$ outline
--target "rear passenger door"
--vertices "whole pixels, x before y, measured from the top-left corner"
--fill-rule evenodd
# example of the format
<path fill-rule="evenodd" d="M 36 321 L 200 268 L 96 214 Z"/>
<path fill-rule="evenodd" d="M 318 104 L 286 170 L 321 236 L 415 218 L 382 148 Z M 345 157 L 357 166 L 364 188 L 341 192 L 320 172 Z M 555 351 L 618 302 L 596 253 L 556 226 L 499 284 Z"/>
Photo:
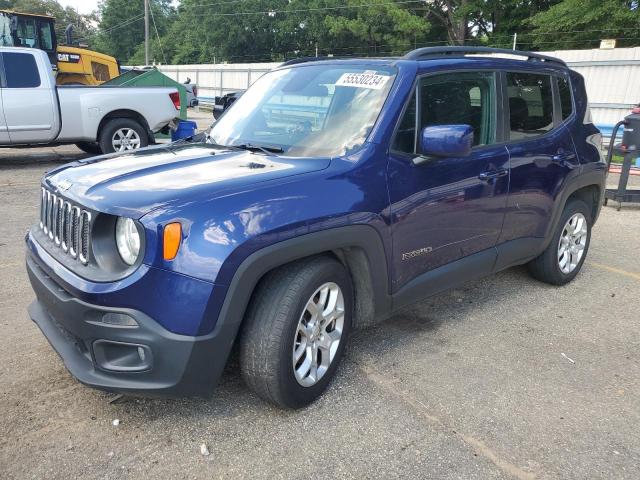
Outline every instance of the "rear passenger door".
<path fill-rule="evenodd" d="M 0 91 L 2 98 L 2 104 L 10 142 L 14 144 L 39 143 L 48 143 L 56 138 L 59 130 L 57 97 L 55 88 L 49 84 L 48 79 L 40 79 L 36 58 L 31 53 L 19 52 L 5 52 L 0 55 L 0 71 L 2 75 L 0 85 Z"/>
<path fill-rule="evenodd" d="M 571 171 L 579 166 L 573 142 L 569 131 L 563 123 L 563 116 L 555 75 L 525 72 L 504 72 L 502 76 L 503 80 L 503 93 L 506 99 L 505 108 L 508 112 L 504 127 L 507 138 L 507 146 L 510 156 L 510 182 L 507 212 L 499 243 L 517 239 L 534 239 L 544 237 L 553 211 L 554 203 Z"/>

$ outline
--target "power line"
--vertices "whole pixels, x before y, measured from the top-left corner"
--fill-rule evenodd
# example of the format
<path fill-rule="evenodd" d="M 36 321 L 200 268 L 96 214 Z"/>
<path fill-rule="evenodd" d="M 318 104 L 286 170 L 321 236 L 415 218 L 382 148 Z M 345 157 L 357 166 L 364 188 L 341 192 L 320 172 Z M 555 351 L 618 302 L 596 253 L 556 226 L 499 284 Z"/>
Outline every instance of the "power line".
<path fill-rule="evenodd" d="M 239 16 L 262 15 L 274 16 L 280 13 L 297 13 L 319 11 L 345 10 L 366 7 L 400 5 L 415 3 L 424 4 L 423 0 L 400 0 L 402 1 L 388 2 L 381 2 L 365 3 L 354 5 L 345 5 L 329 7 L 318 7 L 299 9 L 275 9 L 256 11 L 235 12 L 223 13 L 210 13 L 206 15 L 207 17 L 230 16 Z M 189 5 L 189 8 L 193 8 L 220 5 L 218 4 L 203 4 L 199 5 Z M 190 16 L 194 14 L 202 17 L 202 14 L 197 12 L 189 12 Z"/>
<path fill-rule="evenodd" d="M 102 34 L 106 34 L 133 23 L 144 18 L 144 14 L 140 14 L 113 26 L 108 28 L 105 30 L 98 29 L 96 33 Z"/>
<path fill-rule="evenodd" d="M 244 59 L 248 61 L 252 59 L 270 62 L 274 61 L 272 57 L 281 56 L 286 59 L 301 56 L 312 56 L 315 50 L 315 46 L 310 46 L 293 50 L 274 52 L 268 52 L 245 55 L 232 55 L 225 57 L 227 60 L 238 59 L 236 60 Z M 396 56 L 393 49 L 399 47 L 395 45 L 377 45 L 376 47 L 381 49 L 374 52 L 371 51 L 363 53 L 341 54 L 336 57 L 336 59 L 342 58 L 363 57 L 378 56 L 382 57 L 389 56 Z M 420 42 L 418 48 L 422 46 L 439 44 L 440 45 L 448 45 L 449 41 L 434 41 L 430 42 Z M 320 49 L 330 53 L 339 49 L 346 49 L 352 47 L 338 47 L 334 48 Z M 584 42 L 598 42 L 601 38 L 593 38 L 589 39 L 580 39 L 575 41 Z M 620 37 L 615 40 L 640 40 L 640 37 Z M 359 46 L 354 46 L 353 49 L 368 49 L 369 46 L 361 45 Z M 539 42 L 542 44 L 555 44 L 559 41 L 549 41 Z M 488 46 L 499 46 L 498 42 L 489 42 Z M 295 52 L 295 57 L 287 55 Z M 384 50 L 384 46 L 392 47 Z M 413 41 L 411 45 L 413 48 Z"/>
<path fill-rule="evenodd" d="M 163 57 L 165 63 L 166 65 L 167 61 L 160 38 L 158 31 L 157 26 L 153 12 L 153 7 L 152 9 L 150 4 L 149 12 L 150 10 L 152 20 L 156 34 L 159 44 Z"/>

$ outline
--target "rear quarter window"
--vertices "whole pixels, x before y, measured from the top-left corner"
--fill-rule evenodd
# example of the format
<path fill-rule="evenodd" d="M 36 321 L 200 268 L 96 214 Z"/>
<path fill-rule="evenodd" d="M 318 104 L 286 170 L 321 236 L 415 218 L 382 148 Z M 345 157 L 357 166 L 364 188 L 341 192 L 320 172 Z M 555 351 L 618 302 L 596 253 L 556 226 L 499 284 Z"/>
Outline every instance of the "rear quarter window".
<path fill-rule="evenodd" d="M 2 58 L 6 82 L 6 88 L 30 88 L 39 87 L 41 83 L 36 62 L 33 55 L 22 53 L 7 52 L 2 54 Z"/>
<path fill-rule="evenodd" d="M 511 72 L 506 74 L 509 109 L 510 140 L 516 140 L 539 136 L 544 134 L 552 129 L 554 125 L 553 118 L 553 97 L 551 85 L 551 76 L 542 74 L 522 73 Z"/>
<path fill-rule="evenodd" d="M 571 116 L 573 112 L 573 106 L 571 88 L 569 81 L 566 78 L 560 77 L 557 79 L 558 85 L 558 90 L 560 99 L 562 118 L 564 120 Z"/>

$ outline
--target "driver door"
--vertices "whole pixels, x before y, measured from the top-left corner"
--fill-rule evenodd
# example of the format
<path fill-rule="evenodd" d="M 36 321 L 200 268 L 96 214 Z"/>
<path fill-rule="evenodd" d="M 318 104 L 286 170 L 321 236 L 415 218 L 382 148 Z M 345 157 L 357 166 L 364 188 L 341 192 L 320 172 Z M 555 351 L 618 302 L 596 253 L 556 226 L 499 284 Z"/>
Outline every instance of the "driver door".
<path fill-rule="evenodd" d="M 390 218 L 393 240 L 393 282 L 395 291 L 422 274 L 494 247 L 501 232 L 506 206 L 509 182 L 509 155 L 497 134 L 499 97 L 498 78 L 495 72 L 467 72 L 428 75 L 418 79 L 415 93 L 407 103 L 389 153 L 388 176 L 390 199 Z M 427 126 L 466 124 L 474 129 L 474 145 L 470 155 L 463 157 L 432 157 L 420 162 L 412 161 L 419 156 L 416 143 L 422 129 Z M 495 258 L 490 249 L 479 266 L 490 271 Z"/>

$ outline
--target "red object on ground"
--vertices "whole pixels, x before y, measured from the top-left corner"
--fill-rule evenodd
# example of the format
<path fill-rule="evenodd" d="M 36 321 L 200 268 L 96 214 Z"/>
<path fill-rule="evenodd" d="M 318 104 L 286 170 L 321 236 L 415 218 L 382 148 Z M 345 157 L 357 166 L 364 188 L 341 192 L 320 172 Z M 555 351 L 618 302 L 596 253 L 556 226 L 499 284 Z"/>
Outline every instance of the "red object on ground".
<path fill-rule="evenodd" d="M 620 174 L 622 169 L 621 166 L 617 165 L 610 165 L 609 169 L 609 173 L 615 173 Z M 631 167 L 630 171 L 630 175 L 640 176 L 640 168 L 636 167 Z"/>

